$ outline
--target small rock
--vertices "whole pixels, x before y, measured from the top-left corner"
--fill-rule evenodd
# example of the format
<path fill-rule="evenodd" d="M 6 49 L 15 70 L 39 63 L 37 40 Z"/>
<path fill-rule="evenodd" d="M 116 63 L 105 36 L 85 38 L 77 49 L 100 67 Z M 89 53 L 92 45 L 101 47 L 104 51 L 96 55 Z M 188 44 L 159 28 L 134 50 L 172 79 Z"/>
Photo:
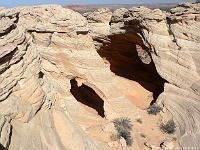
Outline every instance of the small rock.
<path fill-rule="evenodd" d="M 120 146 L 119 145 L 118 141 L 112 141 L 108 143 L 108 146 L 112 148 L 116 148 Z"/>
<path fill-rule="evenodd" d="M 152 150 L 159 150 L 161 148 L 157 147 L 149 142 L 146 142 L 143 144 Z"/>
<path fill-rule="evenodd" d="M 102 130 L 105 132 L 116 132 L 113 122 L 112 124 L 111 122 L 107 124 L 103 126 L 102 125 Z"/>
<path fill-rule="evenodd" d="M 162 148 L 165 150 L 171 150 L 175 147 L 174 146 L 173 142 L 172 142 L 165 141 L 161 143 L 160 146 Z"/>
<path fill-rule="evenodd" d="M 120 138 L 119 141 L 121 146 L 123 147 L 127 147 L 126 140 L 124 138 Z"/>

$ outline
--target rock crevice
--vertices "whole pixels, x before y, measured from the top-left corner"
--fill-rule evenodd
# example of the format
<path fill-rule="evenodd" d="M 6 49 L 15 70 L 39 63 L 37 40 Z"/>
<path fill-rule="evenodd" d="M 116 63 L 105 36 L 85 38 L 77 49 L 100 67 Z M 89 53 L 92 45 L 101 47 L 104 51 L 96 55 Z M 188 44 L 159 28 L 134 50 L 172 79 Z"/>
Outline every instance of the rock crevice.
<path fill-rule="evenodd" d="M 142 62 L 149 62 L 152 60 L 156 67 L 156 71 L 163 80 L 164 87 L 164 91 L 158 94 L 158 99 L 154 99 L 159 103 L 161 103 L 168 111 L 170 115 L 163 116 L 163 122 L 173 118 L 178 125 L 178 129 L 177 133 L 181 146 L 186 147 L 192 147 L 199 148 L 200 146 L 197 142 L 199 138 L 199 115 L 197 107 L 199 107 L 198 98 L 199 100 L 199 70 L 200 66 L 199 57 L 200 22 L 199 20 L 200 4 L 183 3 L 172 9 L 168 12 L 164 12 L 158 9 L 151 10 L 145 7 L 135 7 L 128 10 L 124 8 L 119 9 L 113 12 L 110 22 L 104 22 L 106 26 L 108 23 L 110 26 L 110 30 L 102 36 L 104 40 L 99 40 L 101 38 L 92 35 L 93 39 L 100 43 L 100 48 L 97 47 L 99 53 L 101 57 L 106 58 L 105 62 L 111 70 L 117 74 L 115 70 L 119 70 L 119 66 L 123 64 L 130 65 L 130 61 L 125 60 L 121 61 L 123 57 L 133 57 L 138 54 L 128 53 L 128 49 L 133 52 L 137 48 L 137 52 L 141 58 L 141 52 L 136 45 L 147 51 L 150 56 L 146 55 L 142 58 Z M 129 65 L 124 73 L 129 74 L 131 70 L 136 71 L 138 67 Z M 123 51 L 125 52 L 120 57 L 119 50 Z M 118 63 L 114 70 L 112 65 Z M 140 68 L 145 65 L 139 64 Z M 154 77 L 148 76 L 151 80 Z M 126 68 L 125 66 L 121 66 L 121 68 Z M 106 41 L 105 37 L 109 37 Z M 143 75 L 136 75 L 140 77 Z M 152 73 L 151 75 L 155 77 Z"/>
<path fill-rule="evenodd" d="M 138 106 L 143 109 L 148 107 L 152 101 L 162 104 L 168 111 L 163 117 L 163 121 L 173 118 L 178 126 L 177 133 L 181 147 L 200 147 L 198 142 L 200 127 L 199 101 L 200 97 L 200 63 L 199 59 L 200 35 L 200 4 L 184 3 L 166 13 L 158 9 L 151 10 L 144 7 L 134 7 L 128 10 L 124 8 L 118 9 L 112 13 L 109 9 L 100 9 L 94 12 L 87 13 L 82 16 L 78 13 L 57 5 L 49 5 L 0 9 L 0 134 L 0 143 L 7 149 L 47 149 L 51 150 L 60 149 L 110 149 L 105 143 L 94 138 L 85 130 L 85 121 L 100 122 L 106 119 L 111 120 L 120 116 L 134 118 L 139 116 Z M 75 89 L 86 94 L 82 97 L 82 103 L 90 102 L 84 106 L 73 92 L 73 84 L 69 82 L 75 79 L 77 82 Z M 92 103 L 99 115 L 89 108 Z M 140 103 L 135 103 L 137 99 L 141 99 Z M 139 93 L 137 89 L 141 89 L 143 93 Z M 119 86 L 122 82 L 126 85 Z M 147 100 L 148 104 L 142 100 Z"/>

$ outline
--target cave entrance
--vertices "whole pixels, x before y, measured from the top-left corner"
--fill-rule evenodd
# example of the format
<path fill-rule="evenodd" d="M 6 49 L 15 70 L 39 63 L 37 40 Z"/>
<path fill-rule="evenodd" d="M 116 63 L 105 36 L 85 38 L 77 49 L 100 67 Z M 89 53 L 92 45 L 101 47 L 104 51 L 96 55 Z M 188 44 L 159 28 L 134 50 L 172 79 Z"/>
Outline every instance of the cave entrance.
<path fill-rule="evenodd" d="M 149 105 L 144 108 L 148 108 L 150 104 L 154 103 L 159 95 L 164 91 L 164 84 L 166 81 L 157 73 L 155 65 L 151 59 L 151 56 L 148 49 L 143 43 L 142 38 L 137 35 L 130 34 L 126 33 L 124 34 L 120 34 L 109 36 L 110 42 L 106 43 L 103 43 L 103 45 L 100 50 L 97 51 L 102 58 L 106 59 L 109 63 L 112 74 L 132 81 L 139 83 L 141 86 L 152 94 L 152 98 L 149 98 L 149 96 L 147 93 L 146 99 L 149 99 L 150 102 L 147 104 Z M 148 63 L 144 63 L 138 55 L 136 48 L 138 48 L 138 46 L 145 51 L 148 56 L 150 60 L 150 62 Z M 127 93 L 126 91 L 130 90 L 130 88 L 136 88 L 134 84 L 131 86 L 128 85 L 128 81 L 124 81 L 119 78 L 116 80 L 120 80 L 122 81 L 116 83 L 118 84 L 122 84 L 120 83 L 124 82 L 122 89 L 126 86 L 129 87 L 128 89 L 124 90 Z M 142 98 L 141 97 L 145 94 L 143 92 L 138 90 L 139 91 L 135 94 L 141 94 L 139 95 L 138 96 L 138 100 Z M 131 93 L 126 94 L 131 98 Z M 133 99 L 137 98 L 132 95 Z M 137 105 L 141 105 L 143 104 L 139 104 Z"/>
<path fill-rule="evenodd" d="M 97 111 L 98 115 L 99 115 L 103 118 L 105 117 L 104 113 L 103 104 L 104 106 L 104 101 L 98 96 L 94 90 L 87 86 L 83 84 L 80 86 L 78 86 L 77 81 L 74 79 L 72 79 L 71 81 L 70 79 L 71 87 L 70 91 L 72 94 L 76 99 L 76 100 L 84 105 L 86 105 L 86 106 L 91 108 Z"/>

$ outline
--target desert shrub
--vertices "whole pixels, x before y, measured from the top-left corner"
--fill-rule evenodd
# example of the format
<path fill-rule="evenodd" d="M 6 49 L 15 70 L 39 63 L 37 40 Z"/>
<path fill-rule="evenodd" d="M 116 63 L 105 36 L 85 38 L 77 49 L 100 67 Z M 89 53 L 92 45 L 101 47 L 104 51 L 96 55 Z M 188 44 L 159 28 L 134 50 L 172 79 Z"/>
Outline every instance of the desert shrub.
<path fill-rule="evenodd" d="M 200 0 L 196 0 L 196 3 L 200 3 Z"/>
<path fill-rule="evenodd" d="M 127 118 L 121 117 L 122 118 L 118 118 L 114 120 L 113 121 L 114 125 L 117 131 L 124 131 L 122 130 L 129 131 L 129 133 L 132 129 L 132 125 L 130 119 L 131 118 Z"/>
<path fill-rule="evenodd" d="M 147 111 L 148 111 L 149 114 L 156 115 L 161 111 L 163 110 L 161 109 L 164 109 L 157 104 L 155 103 L 153 104 L 149 107 Z"/>
<path fill-rule="evenodd" d="M 121 117 L 122 118 L 117 118 L 113 120 L 113 124 L 114 124 L 116 131 L 117 129 L 118 134 L 117 135 L 119 136 L 117 136 L 119 140 L 121 137 L 124 138 L 126 140 L 126 144 L 129 146 L 131 146 L 133 144 L 133 140 L 131 135 L 132 125 L 130 119 L 131 118 L 127 118 Z"/>
<path fill-rule="evenodd" d="M 171 119 L 165 124 L 161 124 L 160 129 L 161 127 L 161 130 L 169 134 L 173 134 L 176 130 L 176 126 L 175 122 Z"/>
<path fill-rule="evenodd" d="M 131 134 L 132 133 L 125 130 L 123 130 L 118 132 L 118 137 L 120 138 L 122 137 L 126 140 L 126 144 L 130 146 L 133 144 L 133 140 Z"/>
<path fill-rule="evenodd" d="M 137 122 L 141 124 L 142 124 L 142 122 L 141 118 L 139 118 L 135 120 L 137 121 Z"/>

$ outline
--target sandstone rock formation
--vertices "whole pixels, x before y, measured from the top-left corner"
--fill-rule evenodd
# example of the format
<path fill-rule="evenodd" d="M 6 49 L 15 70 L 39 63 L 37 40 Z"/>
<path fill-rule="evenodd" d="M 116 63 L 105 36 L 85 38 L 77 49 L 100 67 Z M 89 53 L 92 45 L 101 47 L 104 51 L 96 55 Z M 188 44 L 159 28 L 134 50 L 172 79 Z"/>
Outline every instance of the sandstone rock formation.
<path fill-rule="evenodd" d="M 83 14 L 83 15 L 87 20 L 89 24 L 89 33 L 91 37 L 97 41 L 99 40 L 102 41 L 106 42 L 108 39 L 107 37 L 109 33 L 110 27 L 109 23 L 111 19 L 112 15 L 112 13 L 110 9 L 106 8 L 101 8 L 93 12 L 88 12 Z M 100 42 L 95 42 L 96 49 L 98 49 L 103 45 Z"/>
<path fill-rule="evenodd" d="M 4 9 L 0 11 L 0 103 L 0 142 L 3 146 L 12 150 L 17 149 L 62 149 L 108 149 L 108 146 L 90 137 L 84 130 L 84 122 L 99 122 L 102 118 L 89 112 L 83 107 L 78 102 L 70 92 L 71 86 L 70 81 L 76 80 L 78 86 L 84 85 L 94 90 L 102 100 L 105 117 L 109 119 L 122 115 L 133 117 L 138 113 L 136 107 L 131 104 L 115 86 L 108 69 L 96 51 L 92 38 L 88 34 L 89 30 L 87 20 L 77 12 L 54 5 L 43 5 L 45 6 L 21 7 L 9 9 Z"/>
<path fill-rule="evenodd" d="M 113 73 L 117 75 L 117 76 L 114 76 L 114 81 L 117 86 L 127 97 L 133 101 L 140 99 L 140 102 L 135 105 L 143 109 L 148 108 L 151 102 L 158 97 L 159 94 L 163 91 L 163 87 L 165 80 L 161 78 L 158 74 L 151 58 L 150 52 L 148 50 L 149 48 L 143 42 L 141 37 L 136 34 L 140 31 L 138 30 L 135 31 L 133 27 L 124 24 L 124 13 L 129 10 L 122 8 L 113 12 L 111 20 L 108 24 L 106 21 L 108 20 L 101 21 L 106 25 L 110 24 L 110 31 L 103 34 L 99 34 L 92 30 L 94 28 L 90 28 L 91 32 L 89 33 L 94 40 L 98 43 L 96 47 L 99 54 L 104 60 L 107 65 Z M 89 27 L 94 25 L 89 22 Z M 146 88 L 142 90 L 141 85 Z M 119 75 L 124 78 L 118 78 Z M 139 86 L 134 82 L 139 83 Z M 95 14 L 89 16 L 95 16 L 96 12 Z M 148 9 L 143 7 L 142 9 Z"/>
<path fill-rule="evenodd" d="M 171 9 L 170 12 L 164 12 L 158 9 L 151 10 L 144 7 L 137 7 L 127 10 L 124 8 L 114 11 L 112 17 L 110 24 L 110 32 L 108 36 L 110 40 L 106 42 L 102 41 L 98 41 L 104 43 L 98 52 L 101 56 L 106 58 L 111 65 L 111 70 L 116 74 L 132 80 L 141 80 L 136 78 L 139 76 L 146 75 L 142 80 L 153 83 L 158 87 L 162 88 L 162 84 L 164 81 L 164 92 L 158 96 L 157 102 L 163 105 L 168 110 L 163 116 L 164 122 L 172 118 L 176 123 L 178 127 L 176 134 L 178 135 L 180 144 L 183 147 L 200 149 L 199 141 L 200 137 L 199 130 L 200 132 L 200 115 L 199 111 L 200 105 L 199 101 L 200 99 L 200 71 L 199 73 L 200 65 L 200 50 L 199 52 L 200 44 L 200 4 L 184 3 L 186 4 L 181 4 L 175 8 Z M 133 65 L 138 58 L 134 58 L 133 51 L 137 51 L 142 62 L 146 64 L 154 63 L 158 74 L 165 80 L 158 79 L 154 81 L 151 79 L 155 78 L 155 73 L 152 66 L 145 66 L 140 64 L 140 68 L 138 70 L 137 65 Z M 124 69 L 126 67 L 125 71 L 119 69 L 120 63 Z M 142 65 L 145 69 L 141 69 Z M 133 78 L 134 74 L 137 76 Z"/>
<path fill-rule="evenodd" d="M 163 113 L 163 121 L 173 118 L 178 126 L 177 134 L 181 147 L 193 147 L 200 148 L 199 142 L 200 136 L 200 115 L 199 111 L 200 105 L 200 63 L 199 59 L 200 55 L 200 4 L 187 4 L 182 4 L 168 12 L 164 12 L 158 9 L 153 10 L 143 7 L 135 7 L 129 10 L 122 8 L 112 12 L 108 9 L 100 9 L 92 13 L 87 13 L 83 15 L 57 5 L 48 5 L 28 7 L 19 7 L 10 9 L 0 8 L 0 143 L 5 147 L 11 150 L 42 149 L 58 150 L 69 149 L 111 149 L 108 145 L 91 136 L 86 130 L 89 126 L 86 122 L 97 124 L 106 119 L 111 120 L 116 117 L 123 116 L 134 118 L 138 116 L 139 112 L 137 106 L 143 109 L 147 108 L 152 101 L 156 101 L 161 104 L 167 109 L 167 113 Z M 148 92 L 142 89 L 137 97 L 140 87 L 133 89 L 136 81 L 145 88 Z M 91 113 L 91 110 L 80 103 L 90 104 L 97 113 Z M 134 105 L 127 98 L 140 99 L 140 102 Z"/>

